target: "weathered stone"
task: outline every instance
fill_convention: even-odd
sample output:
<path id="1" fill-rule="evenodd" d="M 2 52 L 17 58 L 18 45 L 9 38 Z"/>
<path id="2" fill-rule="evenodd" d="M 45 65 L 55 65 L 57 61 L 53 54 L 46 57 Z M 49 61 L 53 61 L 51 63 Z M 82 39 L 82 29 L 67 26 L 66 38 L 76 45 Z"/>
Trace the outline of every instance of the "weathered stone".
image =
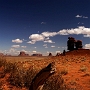
<path id="1" fill-rule="evenodd" d="M 43 85 L 46 80 L 47 79 L 52 75 L 55 73 L 55 62 L 50 63 L 47 67 L 46 67 L 41 70 L 35 77 L 32 81 L 30 86 L 29 90 L 37 90 L 38 87 L 42 85 Z"/>
<path id="2" fill-rule="evenodd" d="M 67 45 L 67 49 L 71 51 L 77 49 L 82 48 L 82 41 L 80 40 L 74 40 L 76 39 L 72 37 L 68 37 Z"/>
<path id="3" fill-rule="evenodd" d="M 50 52 L 48 56 L 52 56 L 52 52 L 51 54 Z"/>
<path id="4" fill-rule="evenodd" d="M 20 56 L 29 56 L 29 54 L 27 54 L 23 51 L 21 51 L 19 55 Z"/>
<path id="5" fill-rule="evenodd" d="M 42 54 L 32 54 L 32 56 L 42 56 Z"/>

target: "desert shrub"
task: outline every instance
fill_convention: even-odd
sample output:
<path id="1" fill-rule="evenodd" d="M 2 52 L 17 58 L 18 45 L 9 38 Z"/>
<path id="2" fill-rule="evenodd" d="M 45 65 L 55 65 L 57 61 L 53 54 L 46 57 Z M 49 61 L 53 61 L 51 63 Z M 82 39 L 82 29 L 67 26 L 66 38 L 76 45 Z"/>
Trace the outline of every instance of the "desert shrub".
<path id="1" fill-rule="evenodd" d="M 9 80 L 10 84 L 14 85 L 18 87 L 27 87 L 27 89 L 30 85 L 32 80 L 38 72 L 37 70 L 32 67 L 28 68 L 30 69 L 25 69 L 24 67 L 20 68 L 22 67 L 17 67 L 15 71 L 16 72 L 11 73 L 10 78 L 9 76 Z"/>
<path id="2" fill-rule="evenodd" d="M 67 69 L 63 69 L 59 72 L 63 75 L 64 75 L 68 74 L 68 70 Z"/>
<path id="3" fill-rule="evenodd" d="M 88 68 L 84 65 L 80 67 L 80 71 L 85 72 L 87 69 Z"/>
<path id="4" fill-rule="evenodd" d="M 0 67 L 3 66 L 5 66 L 6 62 L 6 59 L 2 57 L 0 57 Z"/>
<path id="5" fill-rule="evenodd" d="M 6 62 L 4 66 L 4 72 L 7 73 L 14 72 L 15 71 L 17 67 L 16 63 L 14 63 Z"/>
<path id="6" fill-rule="evenodd" d="M 57 74 L 55 74 L 48 78 L 44 84 L 43 89 L 41 90 L 66 90 L 66 87 L 64 83 L 64 80 L 61 75 L 56 73 Z"/>

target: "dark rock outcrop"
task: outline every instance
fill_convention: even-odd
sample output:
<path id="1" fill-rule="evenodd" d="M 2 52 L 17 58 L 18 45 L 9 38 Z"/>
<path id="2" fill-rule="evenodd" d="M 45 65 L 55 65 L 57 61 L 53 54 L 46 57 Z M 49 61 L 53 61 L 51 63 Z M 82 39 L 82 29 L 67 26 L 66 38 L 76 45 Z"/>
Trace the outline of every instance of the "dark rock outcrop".
<path id="1" fill-rule="evenodd" d="M 42 85 L 43 85 L 46 80 L 47 79 L 52 75 L 55 73 L 55 62 L 50 63 L 47 67 L 46 67 L 41 70 L 35 77 L 32 81 L 30 86 L 29 90 L 37 90 L 38 87 Z"/>
<path id="2" fill-rule="evenodd" d="M 42 54 L 32 54 L 32 56 L 42 56 Z"/>
<path id="3" fill-rule="evenodd" d="M 22 50 L 18 56 L 29 56 L 29 54 L 27 54 L 23 51 Z"/>
<path id="4" fill-rule="evenodd" d="M 74 40 L 76 39 L 72 37 L 68 37 L 67 46 L 67 50 L 71 51 L 74 50 L 80 49 L 84 46 L 82 46 L 82 41 L 80 40 Z"/>
<path id="5" fill-rule="evenodd" d="M 51 54 L 50 52 L 48 56 L 52 56 L 52 52 Z"/>
<path id="6" fill-rule="evenodd" d="M 2 53 L 0 53 L 0 56 L 4 56 L 4 54 Z"/>
<path id="7" fill-rule="evenodd" d="M 60 53 L 57 53 L 56 56 L 60 56 Z"/>

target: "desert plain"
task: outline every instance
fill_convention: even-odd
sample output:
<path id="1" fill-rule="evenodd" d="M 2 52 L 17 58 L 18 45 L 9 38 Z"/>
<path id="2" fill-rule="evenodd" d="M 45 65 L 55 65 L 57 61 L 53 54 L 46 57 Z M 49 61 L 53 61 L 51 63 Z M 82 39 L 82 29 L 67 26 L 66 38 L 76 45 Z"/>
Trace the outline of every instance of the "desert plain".
<path id="1" fill-rule="evenodd" d="M 49 63 L 54 62 L 55 62 L 55 66 L 56 70 L 54 75 L 52 77 L 48 78 L 44 84 L 44 88 L 43 86 L 42 90 L 90 90 L 90 54 L 89 56 L 90 51 L 89 50 L 85 50 L 81 51 L 77 50 L 79 51 L 68 52 L 64 57 L 63 55 L 59 56 L 51 56 L 31 57 L 33 56 L 27 57 L 17 57 L 19 56 L 13 57 L 0 57 L 0 90 L 28 90 L 29 87 L 32 80 L 35 76 L 42 68 L 46 67 Z M 63 78 L 63 82 L 62 80 Z"/>

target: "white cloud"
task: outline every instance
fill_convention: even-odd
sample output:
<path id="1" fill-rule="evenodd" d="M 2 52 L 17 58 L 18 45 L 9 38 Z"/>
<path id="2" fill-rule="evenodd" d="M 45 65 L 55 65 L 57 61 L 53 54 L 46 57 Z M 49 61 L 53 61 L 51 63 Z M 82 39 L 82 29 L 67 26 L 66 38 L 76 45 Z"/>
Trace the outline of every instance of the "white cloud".
<path id="1" fill-rule="evenodd" d="M 21 46 L 22 48 L 26 48 L 28 46 Z"/>
<path id="2" fill-rule="evenodd" d="M 90 39 L 90 34 L 88 35 L 89 34 L 83 36 L 85 37 L 89 37 Z"/>
<path id="3" fill-rule="evenodd" d="M 17 43 L 22 43 L 23 41 L 19 39 L 14 39 L 16 40 L 12 40 L 12 42 Z"/>
<path id="4" fill-rule="evenodd" d="M 58 33 L 58 34 L 63 35 L 68 35 L 68 33 L 66 29 L 62 30 L 61 29 Z"/>
<path id="5" fill-rule="evenodd" d="M 56 53 L 62 53 L 60 51 L 56 51 Z"/>
<path id="6" fill-rule="evenodd" d="M 17 50 L 14 48 L 12 48 L 8 51 L 11 52 L 15 52 Z"/>
<path id="7" fill-rule="evenodd" d="M 41 24 L 46 24 L 46 22 L 41 22 Z"/>
<path id="8" fill-rule="evenodd" d="M 19 45 L 13 45 L 10 47 L 15 48 L 19 48 L 21 46 Z"/>
<path id="9" fill-rule="evenodd" d="M 44 48 L 49 48 L 47 46 Z"/>
<path id="10" fill-rule="evenodd" d="M 47 40 L 43 42 L 48 43 L 56 43 L 51 40 Z"/>
<path id="11" fill-rule="evenodd" d="M 36 41 L 28 41 L 27 43 L 31 44 L 35 44 Z"/>
<path id="12" fill-rule="evenodd" d="M 28 38 L 32 40 L 26 43 L 35 44 L 36 42 L 37 41 L 42 41 L 46 38 L 45 37 L 39 34 L 31 34 L 33 35 L 29 35 L 31 36 Z"/>
<path id="13" fill-rule="evenodd" d="M 61 30 L 57 32 L 43 32 L 40 34 L 34 34 L 30 35 L 29 39 L 31 40 L 26 43 L 34 44 L 38 41 L 43 41 L 45 43 L 56 43 L 54 42 L 51 40 L 50 41 L 50 37 L 52 37 L 58 35 L 67 35 L 74 34 L 78 35 L 81 34 L 85 36 L 83 37 L 90 37 L 90 28 L 87 28 L 83 26 L 78 26 L 77 28 L 65 29 Z"/>
<path id="14" fill-rule="evenodd" d="M 33 51 L 31 52 L 36 53 L 38 51 Z"/>
<path id="15" fill-rule="evenodd" d="M 74 17 L 80 18 L 83 16 L 81 15 L 77 15 Z"/>
<path id="16" fill-rule="evenodd" d="M 85 49 L 90 49 L 90 44 L 85 44 Z"/>
<path id="17" fill-rule="evenodd" d="M 83 18 L 87 18 L 89 17 L 83 16 Z"/>
<path id="18" fill-rule="evenodd" d="M 52 48 L 56 46 L 51 46 Z"/>
<path id="19" fill-rule="evenodd" d="M 50 52 L 49 51 L 45 52 L 49 54 Z"/>
<path id="20" fill-rule="evenodd" d="M 74 17 L 79 18 L 89 18 L 87 16 L 77 15 Z"/>
<path id="21" fill-rule="evenodd" d="M 46 48 L 48 48 L 47 45 L 47 44 L 42 45 Z"/>
<path id="22" fill-rule="evenodd" d="M 42 45 L 46 47 L 48 45 L 46 44 Z"/>
<path id="23" fill-rule="evenodd" d="M 52 37 L 58 34 L 56 33 L 58 32 L 44 32 L 41 34 L 45 37 Z"/>
<path id="24" fill-rule="evenodd" d="M 37 34 L 33 34 L 28 38 L 33 40 L 36 41 L 43 41 L 45 37 L 41 36 L 43 35 Z"/>
<path id="25" fill-rule="evenodd" d="M 36 48 L 38 47 L 33 47 Z"/>
<path id="26" fill-rule="evenodd" d="M 77 34 L 90 35 L 90 28 L 85 28 L 84 26 L 80 26 L 77 28 L 72 29 L 74 28 L 71 29 L 61 30 L 58 32 L 58 34 L 63 35 L 75 34 L 79 35 Z"/>
<path id="27" fill-rule="evenodd" d="M 23 49 L 21 51 L 25 52 L 25 53 L 29 52 Z"/>

